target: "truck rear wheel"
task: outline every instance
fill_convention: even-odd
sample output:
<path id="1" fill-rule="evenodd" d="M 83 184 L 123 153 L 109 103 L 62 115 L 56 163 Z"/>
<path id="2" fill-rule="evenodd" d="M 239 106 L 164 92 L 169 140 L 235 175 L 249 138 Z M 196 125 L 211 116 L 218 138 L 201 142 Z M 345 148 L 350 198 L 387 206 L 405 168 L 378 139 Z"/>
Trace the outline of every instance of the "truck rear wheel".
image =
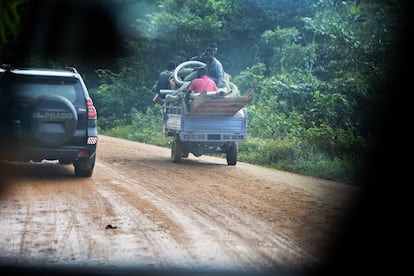
<path id="1" fill-rule="evenodd" d="M 171 152 L 171 159 L 173 163 L 178 163 L 181 161 L 182 155 L 182 143 L 178 135 L 175 135 L 174 138 L 172 145 Z"/>
<path id="2" fill-rule="evenodd" d="M 230 166 L 233 166 L 237 164 L 238 149 L 238 145 L 236 142 L 232 142 L 227 152 L 226 153 L 227 164 Z"/>

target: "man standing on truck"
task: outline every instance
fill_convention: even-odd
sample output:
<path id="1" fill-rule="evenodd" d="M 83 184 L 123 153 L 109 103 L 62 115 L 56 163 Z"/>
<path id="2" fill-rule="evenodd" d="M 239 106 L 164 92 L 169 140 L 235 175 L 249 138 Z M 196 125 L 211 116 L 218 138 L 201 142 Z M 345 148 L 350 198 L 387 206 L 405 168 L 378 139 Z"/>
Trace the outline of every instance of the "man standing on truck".
<path id="1" fill-rule="evenodd" d="M 205 51 L 200 54 L 191 58 L 190 60 L 195 60 L 203 62 L 206 62 L 205 57 Z M 218 50 L 217 44 L 215 43 L 211 43 L 208 47 L 208 48 L 212 48 L 213 50 L 213 54 L 215 57 Z"/>
<path id="2" fill-rule="evenodd" d="M 210 47 L 205 50 L 206 67 L 207 71 L 206 75 L 214 81 L 219 88 L 224 87 L 225 87 L 225 85 L 223 81 L 224 77 L 224 71 L 223 67 L 221 63 L 218 59 L 214 57 L 214 49 Z"/>

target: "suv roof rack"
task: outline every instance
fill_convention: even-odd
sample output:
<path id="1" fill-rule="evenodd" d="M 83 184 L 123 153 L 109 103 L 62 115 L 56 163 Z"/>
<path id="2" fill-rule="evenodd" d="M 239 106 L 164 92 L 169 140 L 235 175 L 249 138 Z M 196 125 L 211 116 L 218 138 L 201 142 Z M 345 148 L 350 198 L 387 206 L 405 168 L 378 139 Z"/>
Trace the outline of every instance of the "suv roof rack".
<path id="1" fill-rule="evenodd" d="M 16 68 L 13 67 L 9 64 L 1 64 L 0 67 L 2 69 L 9 71 Z M 75 67 L 72 67 L 69 66 L 65 67 L 65 70 L 73 73 L 78 74 L 78 72 Z M 29 70 L 33 69 L 40 70 L 50 70 L 50 69 L 36 68 L 20 68 L 18 69 L 25 70 Z M 60 70 L 58 69 L 52 69 L 53 70 Z"/>
<path id="2" fill-rule="evenodd" d="M 78 71 L 73 67 L 68 67 L 70 66 L 66 67 L 66 70 L 70 71 L 74 73 L 78 74 Z"/>
<path id="3" fill-rule="evenodd" d="M 12 68 L 10 64 L 2 64 L 0 67 L 3 69 L 8 70 L 8 71 L 12 69 L 10 68 Z"/>

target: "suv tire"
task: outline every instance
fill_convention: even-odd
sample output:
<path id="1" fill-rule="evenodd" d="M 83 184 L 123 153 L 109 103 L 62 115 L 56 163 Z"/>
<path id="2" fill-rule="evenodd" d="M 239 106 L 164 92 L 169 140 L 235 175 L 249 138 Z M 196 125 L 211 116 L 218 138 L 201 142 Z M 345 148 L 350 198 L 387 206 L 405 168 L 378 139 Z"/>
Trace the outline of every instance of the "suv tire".
<path id="1" fill-rule="evenodd" d="M 94 155 L 91 159 L 85 160 L 77 160 L 73 163 L 74 167 L 75 176 L 80 177 L 91 177 L 92 175 L 95 163 L 96 155 Z"/>

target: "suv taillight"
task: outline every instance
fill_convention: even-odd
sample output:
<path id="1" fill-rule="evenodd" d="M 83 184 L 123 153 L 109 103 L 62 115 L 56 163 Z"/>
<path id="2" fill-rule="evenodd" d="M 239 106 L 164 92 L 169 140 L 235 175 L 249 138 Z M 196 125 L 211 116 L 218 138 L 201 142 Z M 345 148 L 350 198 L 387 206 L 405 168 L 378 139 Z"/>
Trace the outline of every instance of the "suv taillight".
<path id="1" fill-rule="evenodd" d="M 88 119 L 96 119 L 97 117 L 97 112 L 95 107 L 94 107 L 92 99 L 89 97 L 87 97 L 86 100 L 86 104 L 88 112 Z"/>

